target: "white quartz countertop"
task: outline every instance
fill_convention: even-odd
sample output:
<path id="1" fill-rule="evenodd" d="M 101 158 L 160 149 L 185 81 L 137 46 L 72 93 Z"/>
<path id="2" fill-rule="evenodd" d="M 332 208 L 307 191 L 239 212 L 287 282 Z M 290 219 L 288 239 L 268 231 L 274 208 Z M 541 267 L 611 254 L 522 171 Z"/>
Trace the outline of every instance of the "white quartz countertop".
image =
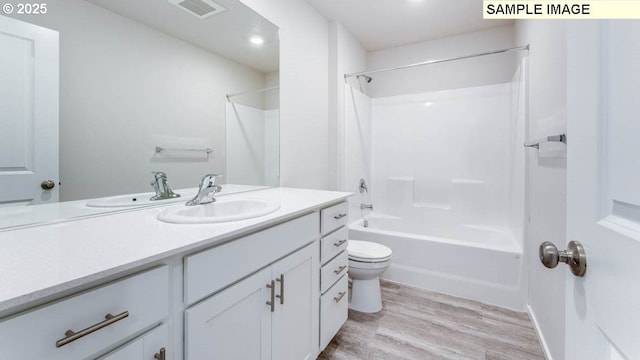
<path id="1" fill-rule="evenodd" d="M 172 206 L 184 206 L 182 203 L 53 224 L 0 232 L 0 314 L 5 313 L 13 308 L 20 307 L 103 279 L 195 249 L 223 242 L 319 209 L 346 199 L 351 193 L 285 188 L 274 188 L 224 196 L 225 199 L 238 198 L 264 199 L 280 202 L 280 208 L 275 212 L 261 217 L 245 220 L 213 224 L 172 224 L 157 220 L 157 215 L 162 209 Z"/>

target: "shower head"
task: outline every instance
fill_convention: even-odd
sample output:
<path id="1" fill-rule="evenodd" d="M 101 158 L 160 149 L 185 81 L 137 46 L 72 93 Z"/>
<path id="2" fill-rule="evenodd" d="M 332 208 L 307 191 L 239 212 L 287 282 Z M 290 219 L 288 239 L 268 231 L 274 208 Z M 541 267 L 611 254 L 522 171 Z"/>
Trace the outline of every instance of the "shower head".
<path id="1" fill-rule="evenodd" d="M 370 83 L 372 81 L 372 77 L 362 74 L 360 75 L 355 76 L 359 79 L 361 78 L 365 79 L 367 83 Z"/>

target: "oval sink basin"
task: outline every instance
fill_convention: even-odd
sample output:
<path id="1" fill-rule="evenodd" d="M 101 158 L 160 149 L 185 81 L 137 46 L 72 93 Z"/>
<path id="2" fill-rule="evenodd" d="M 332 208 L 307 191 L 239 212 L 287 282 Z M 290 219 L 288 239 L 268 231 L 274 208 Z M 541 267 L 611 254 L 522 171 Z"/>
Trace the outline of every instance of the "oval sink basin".
<path id="1" fill-rule="evenodd" d="M 181 197 L 175 198 L 151 201 L 150 198 L 156 194 L 154 193 L 142 193 L 140 194 L 124 195 L 92 199 L 86 202 L 86 206 L 93 207 L 127 207 L 151 205 L 184 200 Z"/>
<path id="2" fill-rule="evenodd" d="M 164 209 L 158 216 L 159 220 L 172 223 L 189 224 L 215 223 L 242 220 L 263 216 L 274 212 L 280 208 L 280 203 L 259 199 L 220 199 L 215 202 L 203 205 L 187 206 L 175 206 Z"/>

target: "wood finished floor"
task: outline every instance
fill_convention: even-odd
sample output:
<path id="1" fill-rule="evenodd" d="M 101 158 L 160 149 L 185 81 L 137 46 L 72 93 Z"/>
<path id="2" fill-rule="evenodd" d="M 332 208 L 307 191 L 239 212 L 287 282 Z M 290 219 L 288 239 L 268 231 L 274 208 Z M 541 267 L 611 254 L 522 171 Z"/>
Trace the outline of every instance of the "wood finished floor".
<path id="1" fill-rule="evenodd" d="M 368 314 L 350 311 L 348 320 L 332 341 L 317 359 L 323 360 L 382 359 L 386 360 L 401 359 L 475 359 L 492 360 L 545 359 L 537 337 L 527 314 L 504 309 L 478 302 L 414 288 L 387 281 L 381 281 L 383 310 L 376 314 Z"/>

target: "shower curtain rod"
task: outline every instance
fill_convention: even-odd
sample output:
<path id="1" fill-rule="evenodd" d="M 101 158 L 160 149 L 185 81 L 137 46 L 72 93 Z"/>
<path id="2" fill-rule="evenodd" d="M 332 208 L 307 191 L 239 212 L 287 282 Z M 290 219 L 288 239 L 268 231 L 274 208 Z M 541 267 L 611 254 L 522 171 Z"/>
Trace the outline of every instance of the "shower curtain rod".
<path id="1" fill-rule="evenodd" d="M 395 67 L 379 69 L 375 70 L 352 73 L 344 75 L 345 80 L 350 77 L 354 77 L 368 75 L 383 72 L 403 69 L 432 64 L 452 61 L 472 58 L 481 56 L 497 54 L 515 51 L 525 50 L 529 51 L 529 45 L 525 45 L 516 47 L 504 49 L 481 53 L 451 58 L 432 60 L 406 65 Z"/>
<path id="2" fill-rule="evenodd" d="M 262 89 L 252 90 L 241 92 L 229 94 L 226 95 L 227 100 L 230 101 L 230 97 L 235 97 L 235 96 L 251 94 L 257 93 L 270 91 L 273 90 L 277 90 L 280 88 L 277 86 L 275 87 L 271 87 Z"/>

